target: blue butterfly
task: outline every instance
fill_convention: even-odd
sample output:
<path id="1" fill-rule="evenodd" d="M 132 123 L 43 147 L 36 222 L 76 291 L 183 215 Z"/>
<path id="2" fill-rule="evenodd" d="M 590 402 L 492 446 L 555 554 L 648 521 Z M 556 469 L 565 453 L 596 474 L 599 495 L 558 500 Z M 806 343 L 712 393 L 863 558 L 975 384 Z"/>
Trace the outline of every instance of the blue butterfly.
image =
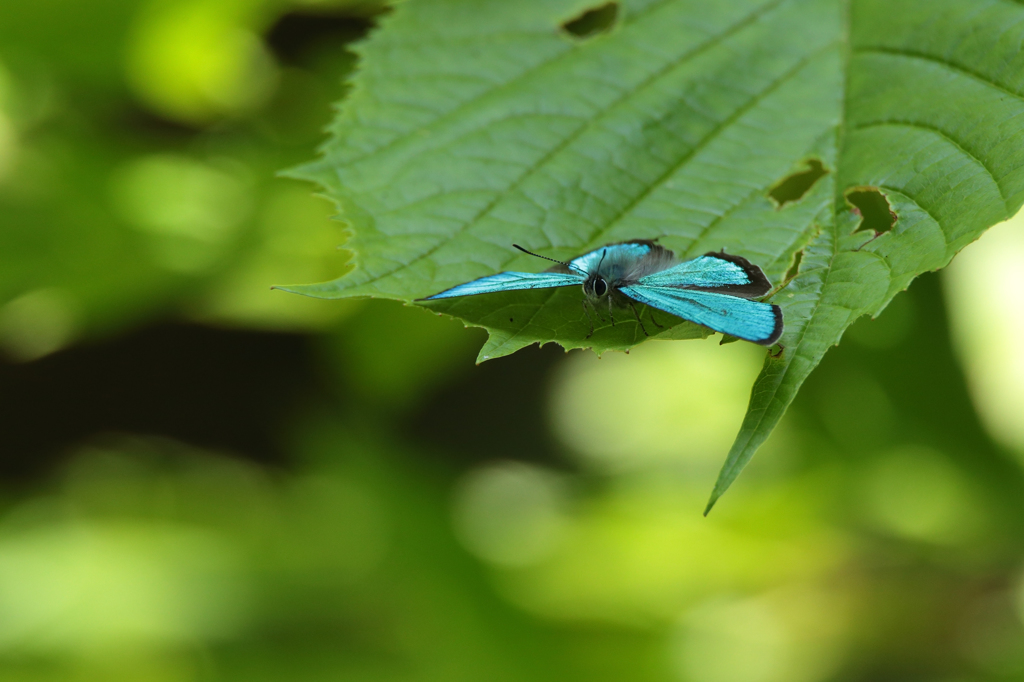
<path id="1" fill-rule="evenodd" d="M 513 244 L 520 251 L 559 264 L 543 273 L 504 272 L 474 280 L 420 300 L 433 300 L 498 292 L 582 285 L 584 294 L 583 307 L 590 322 L 590 336 L 595 332 L 588 304 L 597 312 L 597 305 L 607 302 L 609 318 L 614 326 L 613 307 L 630 307 L 646 336 L 647 332 L 634 304 L 639 303 L 705 326 L 715 331 L 766 346 L 774 345 L 783 332 L 783 316 L 779 306 L 752 300 L 768 293 L 772 286 L 759 267 L 739 256 L 718 252 L 679 262 L 671 251 L 651 241 L 637 240 L 607 245 L 566 262 L 545 257 Z M 651 313 L 651 321 L 661 328 Z"/>

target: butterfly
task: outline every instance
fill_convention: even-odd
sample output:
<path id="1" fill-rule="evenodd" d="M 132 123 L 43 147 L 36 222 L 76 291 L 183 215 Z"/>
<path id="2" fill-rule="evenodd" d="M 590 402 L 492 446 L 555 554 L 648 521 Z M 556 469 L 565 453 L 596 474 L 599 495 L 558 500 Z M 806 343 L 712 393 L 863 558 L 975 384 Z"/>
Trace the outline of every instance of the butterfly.
<path id="1" fill-rule="evenodd" d="M 775 345 L 783 330 L 783 315 L 779 306 L 749 299 L 761 297 L 769 292 L 771 284 L 760 268 L 742 257 L 722 252 L 712 252 L 680 263 L 673 252 L 650 240 L 634 240 L 604 246 L 566 262 L 539 255 L 514 244 L 520 251 L 558 264 L 542 273 L 505 272 L 483 277 L 451 288 L 420 300 L 433 300 L 508 291 L 538 289 L 583 285 L 583 307 L 590 322 L 589 338 L 595 332 L 588 304 L 597 312 L 598 305 L 607 305 L 609 318 L 614 326 L 613 308 L 630 307 L 644 334 L 649 335 L 634 304 L 639 303 L 731 336 L 765 346 Z M 650 317 L 655 326 L 662 327 L 651 312 Z"/>

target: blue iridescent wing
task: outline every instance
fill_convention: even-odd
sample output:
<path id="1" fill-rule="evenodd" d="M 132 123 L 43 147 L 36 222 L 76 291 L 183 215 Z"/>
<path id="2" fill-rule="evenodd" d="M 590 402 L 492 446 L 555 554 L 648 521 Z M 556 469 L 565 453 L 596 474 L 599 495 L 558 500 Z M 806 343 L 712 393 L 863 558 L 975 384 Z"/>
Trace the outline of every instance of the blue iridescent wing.
<path id="1" fill-rule="evenodd" d="M 759 267 L 739 256 L 722 253 L 710 253 L 678 264 L 670 268 L 641 277 L 638 284 L 642 286 L 683 288 L 688 289 L 703 290 L 751 298 L 763 296 L 771 289 L 771 285 Z"/>
<path id="2" fill-rule="evenodd" d="M 653 247 L 653 242 L 641 241 L 606 245 L 574 259 L 569 263 L 572 268 L 588 273 L 594 272 L 603 259 L 608 258 L 637 260 L 649 253 Z"/>
<path id="3" fill-rule="evenodd" d="M 430 300 L 508 291 L 550 288 L 577 285 L 581 285 L 585 279 L 581 275 L 547 272 L 537 273 L 503 272 L 465 283 L 420 300 Z"/>
<path id="4" fill-rule="evenodd" d="M 766 346 L 774 344 L 781 335 L 783 328 L 782 310 L 778 306 L 731 295 L 698 290 L 663 286 L 649 286 L 639 284 L 622 287 L 618 290 L 632 299 L 676 316 L 708 327 L 713 330 Z"/>

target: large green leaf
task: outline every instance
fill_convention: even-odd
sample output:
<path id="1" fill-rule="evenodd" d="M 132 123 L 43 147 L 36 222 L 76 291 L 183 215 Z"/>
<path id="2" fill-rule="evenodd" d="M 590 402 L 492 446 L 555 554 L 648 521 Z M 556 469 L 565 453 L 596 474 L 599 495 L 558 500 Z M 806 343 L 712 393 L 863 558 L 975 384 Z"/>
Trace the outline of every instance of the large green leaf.
<path id="1" fill-rule="evenodd" d="M 546 264 L 512 250 L 512 241 L 552 257 L 567 258 L 609 242 L 654 237 L 684 258 L 723 248 L 751 259 L 782 287 L 772 299 L 785 309 L 784 353 L 767 357 L 743 424 L 708 506 L 727 488 L 780 419 L 808 374 L 856 317 L 877 313 L 920 272 L 940 268 L 987 227 L 1013 214 L 1024 200 L 1023 5 L 1001 0 L 624 0 L 610 29 L 581 39 L 560 26 L 588 9 L 579 0 L 414 0 L 399 6 L 362 50 L 363 66 L 320 160 L 299 172 L 323 186 L 352 227 L 353 270 L 335 282 L 287 288 L 318 297 L 378 296 L 408 301 L 504 269 L 539 270 Z M 579 291 L 550 290 L 439 301 L 429 307 L 489 330 L 481 359 L 499 357 L 535 342 L 556 341 L 567 348 L 626 349 L 645 338 L 634 321 L 600 327 L 591 339 Z M 670 338 L 701 336 L 702 329 L 682 322 L 658 335 Z M 828 172 L 810 186 L 798 187 L 820 165 Z M 898 219 L 891 228 L 884 200 Z"/>

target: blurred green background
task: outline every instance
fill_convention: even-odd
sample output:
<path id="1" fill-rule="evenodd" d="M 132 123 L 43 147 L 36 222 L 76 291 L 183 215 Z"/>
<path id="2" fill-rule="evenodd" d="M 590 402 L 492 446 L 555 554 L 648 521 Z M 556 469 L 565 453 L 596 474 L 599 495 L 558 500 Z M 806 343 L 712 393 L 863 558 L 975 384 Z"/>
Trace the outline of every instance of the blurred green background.
<path id="1" fill-rule="evenodd" d="M 997 226 L 942 274 L 922 277 L 877 319 L 858 322 L 812 377 L 781 427 L 707 520 L 700 513 L 745 408 L 763 349 L 711 341 L 649 343 L 630 354 L 593 355 L 537 347 L 477 368 L 472 363 L 483 333 L 395 302 L 322 302 L 270 291 L 271 284 L 323 281 L 345 272 L 344 229 L 310 187 L 275 174 L 312 157 L 356 60 L 349 46 L 372 30 L 383 9 L 375 0 L 37 0 L 0 4 L 0 569 L 0 680 L 10 681 L 602 680 L 744 682 L 1024 680 L 1024 219 Z"/>

